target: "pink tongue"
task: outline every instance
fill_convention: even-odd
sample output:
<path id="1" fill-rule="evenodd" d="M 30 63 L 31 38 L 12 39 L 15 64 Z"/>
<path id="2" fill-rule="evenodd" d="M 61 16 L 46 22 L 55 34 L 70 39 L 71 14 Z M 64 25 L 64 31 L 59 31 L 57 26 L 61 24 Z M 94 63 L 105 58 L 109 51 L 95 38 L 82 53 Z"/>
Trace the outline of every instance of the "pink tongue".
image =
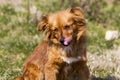
<path id="1" fill-rule="evenodd" d="M 67 38 L 65 38 L 64 41 L 64 45 L 68 46 L 67 45 L 69 44 L 70 40 Z"/>

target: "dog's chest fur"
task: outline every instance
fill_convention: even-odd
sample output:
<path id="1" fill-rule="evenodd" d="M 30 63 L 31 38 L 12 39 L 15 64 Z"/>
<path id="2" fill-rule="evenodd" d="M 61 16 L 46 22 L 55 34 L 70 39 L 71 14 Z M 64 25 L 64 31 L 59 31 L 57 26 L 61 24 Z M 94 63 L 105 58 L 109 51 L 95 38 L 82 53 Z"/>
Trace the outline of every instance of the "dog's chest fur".
<path id="1" fill-rule="evenodd" d="M 52 48 L 51 46 L 49 50 L 51 51 L 47 51 L 50 53 L 48 53 L 49 57 L 48 55 L 49 60 L 52 60 L 53 61 L 54 60 L 55 62 L 59 61 L 57 62 L 63 63 L 64 62 L 68 64 L 72 64 L 72 63 L 80 61 L 82 58 L 80 54 L 80 51 L 78 51 L 75 49 L 73 48 L 75 47 L 69 46 L 61 48 L 60 47 L 52 46 Z M 51 58 L 52 59 L 50 59 L 50 58 Z"/>
<path id="2" fill-rule="evenodd" d="M 75 54 L 74 52 L 73 54 L 73 48 L 70 46 L 68 46 L 62 49 L 59 49 L 60 54 L 61 54 L 60 58 L 65 62 L 69 64 L 73 63 L 74 62 L 80 61 L 81 57 L 82 56 L 71 56 Z"/>

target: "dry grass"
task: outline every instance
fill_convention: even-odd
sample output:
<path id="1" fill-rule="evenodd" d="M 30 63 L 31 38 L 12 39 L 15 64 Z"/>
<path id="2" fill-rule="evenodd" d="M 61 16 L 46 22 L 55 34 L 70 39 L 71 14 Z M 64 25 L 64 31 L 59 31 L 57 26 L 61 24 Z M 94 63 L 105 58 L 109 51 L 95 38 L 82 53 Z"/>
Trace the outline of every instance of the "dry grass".
<path id="1" fill-rule="evenodd" d="M 120 46 L 111 50 L 104 50 L 102 54 L 98 54 L 94 53 L 95 54 L 88 53 L 88 64 L 90 68 L 92 76 L 93 75 L 94 75 L 93 80 L 98 78 L 94 78 L 96 77 L 99 77 L 98 80 L 101 76 L 101 79 L 106 80 L 116 80 L 120 79 Z"/>

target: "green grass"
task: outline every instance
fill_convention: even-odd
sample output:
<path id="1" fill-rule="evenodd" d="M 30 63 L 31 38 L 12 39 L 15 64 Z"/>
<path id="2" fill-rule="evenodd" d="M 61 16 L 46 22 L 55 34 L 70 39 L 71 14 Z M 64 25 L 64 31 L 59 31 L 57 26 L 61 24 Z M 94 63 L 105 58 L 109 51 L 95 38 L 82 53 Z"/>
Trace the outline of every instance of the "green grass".
<path id="1" fill-rule="evenodd" d="M 30 21 L 31 22 L 27 22 L 27 12 L 21 11 L 17 11 L 10 5 L 6 5 L 4 6 L 0 6 L 0 80 L 13 80 L 13 78 L 21 73 L 22 66 L 24 61 L 33 50 L 37 44 L 39 44 L 42 39 L 43 39 L 43 35 L 42 32 L 38 32 L 36 29 L 36 24 Z M 112 41 L 105 41 L 104 37 L 105 33 L 108 29 L 116 29 L 120 31 L 120 29 L 116 24 L 114 25 L 109 26 L 106 28 L 103 27 L 99 24 L 93 21 L 94 22 L 90 21 L 89 20 L 87 28 L 88 40 L 87 50 L 92 53 L 101 54 L 103 54 L 103 52 L 106 48 L 107 49 L 113 48 L 114 45 L 119 45 L 120 43 L 120 39 L 119 39 Z M 96 73 L 100 75 L 98 76 L 104 76 L 108 74 L 110 72 L 107 70 L 103 70 L 100 68 L 94 70 L 96 71 L 92 73 Z M 60 9 L 59 7 L 56 7 L 54 10 L 54 5 L 50 10 L 46 8 L 43 11 L 43 13 L 51 11 L 54 11 Z M 49 6 L 53 6 L 46 3 L 45 5 L 40 4 L 36 4 L 38 8 L 38 6 L 44 6 L 42 7 Z M 56 5 L 55 6 L 57 6 L 56 3 L 56 2 L 51 3 Z M 24 6 L 26 7 L 26 3 Z"/>
<path id="2" fill-rule="evenodd" d="M 120 43 L 120 39 L 119 39 L 108 41 L 105 40 L 105 34 L 107 30 L 116 30 L 120 31 L 120 27 L 118 30 L 118 27 L 114 26 L 109 26 L 106 28 L 105 28 L 98 24 L 94 22 L 88 22 L 87 28 L 88 42 L 88 49 L 87 47 L 88 51 L 89 51 L 93 53 L 96 52 L 101 53 L 104 51 L 102 50 L 113 48 L 115 44 L 116 45 L 119 45 Z"/>
<path id="3" fill-rule="evenodd" d="M 36 45 L 42 40 L 43 36 L 40 31 L 39 33 L 36 28 L 36 25 L 32 23 L 27 23 L 26 18 L 26 14 L 28 13 L 22 12 L 16 12 L 14 8 L 12 6 L 8 5 L 4 6 L 1 6 L 0 9 L 0 27 L 0 80 L 13 80 L 13 78 L 17 75 L 21 73 L 22 66 L 25 59 L 33 50 Z"/>

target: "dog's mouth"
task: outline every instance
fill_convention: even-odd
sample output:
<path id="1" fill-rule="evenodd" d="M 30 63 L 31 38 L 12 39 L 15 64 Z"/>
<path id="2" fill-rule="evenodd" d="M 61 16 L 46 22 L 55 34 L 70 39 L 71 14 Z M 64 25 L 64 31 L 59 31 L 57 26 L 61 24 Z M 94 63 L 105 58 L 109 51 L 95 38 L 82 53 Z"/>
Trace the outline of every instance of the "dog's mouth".
<path id="1" fill-rule="evenodd" d="M 70 39 L 68 38 L 61 38 L 60 42 L 65 46 L 68 46 L 70 43 Z"/>

